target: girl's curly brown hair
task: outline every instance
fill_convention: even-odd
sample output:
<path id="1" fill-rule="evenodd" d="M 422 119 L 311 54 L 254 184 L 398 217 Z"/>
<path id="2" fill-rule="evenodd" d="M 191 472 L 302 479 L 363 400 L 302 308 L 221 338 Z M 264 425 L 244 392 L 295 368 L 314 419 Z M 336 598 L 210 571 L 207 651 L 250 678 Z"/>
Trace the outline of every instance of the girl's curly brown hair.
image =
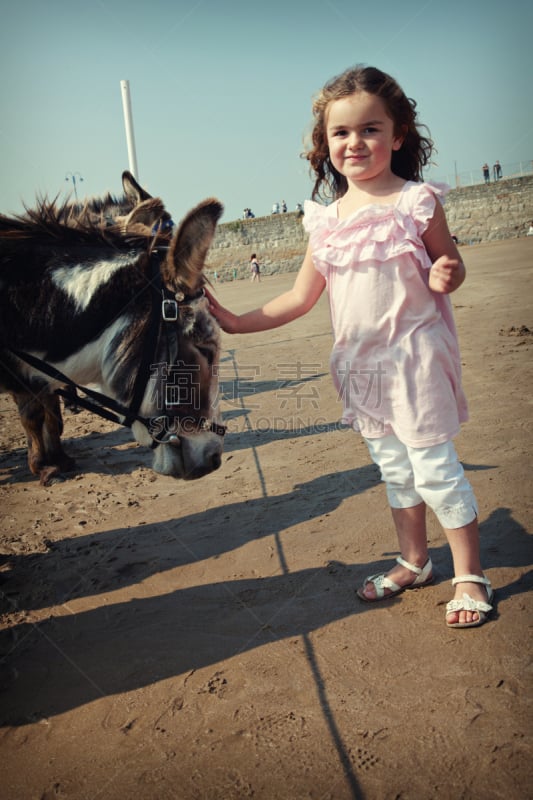
<path id="1" fill-rule="evenodd" d="M 336 170 L 330 161 L 326 130 L 326 113 L 330 102 L 363 91 L 382 98 L 388 114 L 393 121 L 395 136 L 405 136 L 400 150 L 392 152 L 391 169 L 394 174 L 407 180 L 417 181 L 422 179 L 422 170 L 430 161 L 434 146 L 426 126 L 417 123 L 416 102 L 407 97 L 396 81 L 390 76 L 376 68 L 357 65 L 330 80 L 314 99 L 312 110 L 315 121 L 312 131 L 310 147 L 301 155 L 309 161 L 310 169 L 316 177 L 311 198 L 320 198 L 325 200 L 338 199 L 346 193 L 348 187 L 347 179 Z M 425 137 L 419 132 L 423 127 L 429 135 Z"/>

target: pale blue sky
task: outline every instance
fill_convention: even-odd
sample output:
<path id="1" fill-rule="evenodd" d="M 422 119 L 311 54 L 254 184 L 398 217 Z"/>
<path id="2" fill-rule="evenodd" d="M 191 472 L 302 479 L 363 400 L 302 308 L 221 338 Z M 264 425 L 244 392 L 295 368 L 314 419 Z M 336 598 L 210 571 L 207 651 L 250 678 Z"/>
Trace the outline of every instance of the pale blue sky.
<path id="1" fill-rule="evenodd" d="M 77 184 L 80 196 L 122 192 L 120 177 L 128 162 L 120 82 L 128 79 L 130 87 L 139 178 L 151 193 L 162 197 L 176 221 L 201 199 L 216 195 L 226 207 L 223 222 L 239 218 L 247 205 L 258 215 L 269 213 L 273 202 L 285 199 L 290 211 L 312 191 L 306 162 L 300 158 L 304 133 L 309 130 L 311 97 L 328 78 L 357 63 L 371 64 L 391 73 L 417 102 L 421 121 L 428 125 L 439 152 L 429 177 L 453 180 L 455 170 L 479 177 L 482 162 L 531 165 L 533 154 L 533 105 L 531 100 L 533 7 L 529 0 L 496 3 L 491 0 L 308 0 L 302 4 L 285 0 L 92 0 L 0 0 L 0 61 L 2 80 L 0 95 L 0 212 L 20 212 L 23 201 L 31 205 L 39 192 L 52 196 L 73 189 L 65 175 L 78 173 L 85 179 Z"/>

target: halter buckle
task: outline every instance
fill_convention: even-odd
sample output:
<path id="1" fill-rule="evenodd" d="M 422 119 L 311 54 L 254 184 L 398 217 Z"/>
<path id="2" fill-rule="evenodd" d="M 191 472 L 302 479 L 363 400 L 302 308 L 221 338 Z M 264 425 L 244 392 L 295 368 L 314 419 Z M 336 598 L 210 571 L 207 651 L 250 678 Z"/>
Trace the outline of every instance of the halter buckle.
<path id="1" fill-rule="evenodd" d="M 162 302 L 162 317 L 165 322 L 174 322 L 178 320 L 179 313 L 179 309 L 177 301 L 173 299 L 168 299 L 164 298 Z"/>

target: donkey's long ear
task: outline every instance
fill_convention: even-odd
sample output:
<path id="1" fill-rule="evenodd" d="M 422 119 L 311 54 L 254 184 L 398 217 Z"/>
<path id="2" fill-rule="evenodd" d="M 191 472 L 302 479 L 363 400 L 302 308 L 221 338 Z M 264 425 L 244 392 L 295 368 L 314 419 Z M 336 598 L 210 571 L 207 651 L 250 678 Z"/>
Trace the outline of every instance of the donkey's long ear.
<path id="1" fill-rule="evenodd" d="M 152 196 L 144 190 L 129 171 L 124 171 L 122 175 L 122 181 L 124 193 L 127 198 L 132 201 L 134 205 L 136 205 L 146 200 L 151 199 Z"/>
<path id="2" fill-rule="evenodd" d="M 212 198 L 202 202 L 185 217 L 173 238 L 163 270 L 163 279 L 167 286 L 177 289 L 184 286 L 194 292 L 203 282 L 202 275 L 205 265 L 206 256 L 214 236 L 217 223 L 223 212 L 223 205 L 217 200 Z"/>

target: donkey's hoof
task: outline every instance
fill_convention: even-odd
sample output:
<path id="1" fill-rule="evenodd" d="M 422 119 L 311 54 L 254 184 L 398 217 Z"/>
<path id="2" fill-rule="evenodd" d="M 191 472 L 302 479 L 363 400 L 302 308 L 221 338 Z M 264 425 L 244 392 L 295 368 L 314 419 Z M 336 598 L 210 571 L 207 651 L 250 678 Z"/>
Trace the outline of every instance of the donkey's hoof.
<path id="1" fill-rule="evenodd" d="M 57 483 L 63 482 L 65 479 L 61 472 L 60 468 L 57 466 L 48 466 L 42 468 L 39 473 L 40 485 L 47 487 Z"/>

